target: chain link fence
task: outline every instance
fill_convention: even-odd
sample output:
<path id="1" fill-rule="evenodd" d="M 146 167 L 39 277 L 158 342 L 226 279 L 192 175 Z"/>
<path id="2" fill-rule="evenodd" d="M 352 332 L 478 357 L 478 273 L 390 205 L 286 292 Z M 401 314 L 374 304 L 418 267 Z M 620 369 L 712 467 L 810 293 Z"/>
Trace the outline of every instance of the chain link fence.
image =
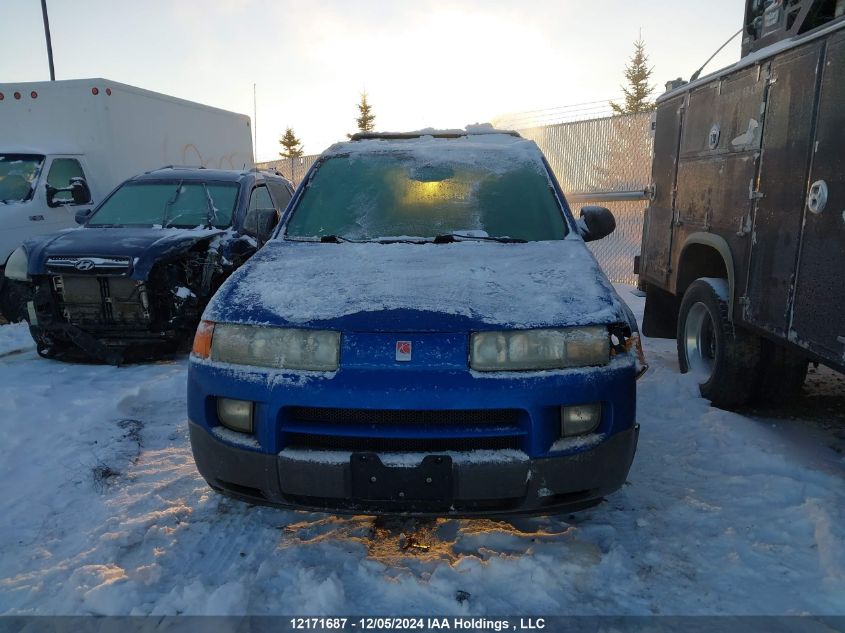
<path id="1" fill-rule="evenodd" d="M 261 170 L 277 171 L 282 175 L 290 180 L 296 186 L 299 184 L 315 161 L 319 158 L 319 155 L 308 155 L 292 159 L 286 159 L 280 158 L 279 160 L 256 163 L 256 167 Z"/>
<path id="2" fill-rule="evenodd" d="M 534 140 L 546 156 L 576 215 L 583 204 L 599 204 L 610 209 L 617 220 L 617 230 L 610 236 L 589 246 L 607 275 L 613 282 L 635 284 L 636 280 L 633 270 L 634 259 L 640 252 L 643 218 L 648 202 L 647 189 L 650 183 L 653 146 L 652 117 L 651 112 L 526 128 L 517 130 L 526 138 Z"/>

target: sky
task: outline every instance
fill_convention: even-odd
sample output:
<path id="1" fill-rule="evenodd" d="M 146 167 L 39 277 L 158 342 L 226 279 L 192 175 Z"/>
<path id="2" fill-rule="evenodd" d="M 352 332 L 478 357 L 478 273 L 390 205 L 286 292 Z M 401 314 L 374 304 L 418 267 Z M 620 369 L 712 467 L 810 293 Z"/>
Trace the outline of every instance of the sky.
<path id="1" fill-rule="evenodd" d="M 668 0 L 614 0 L 578 2 L 567 0 L 209 0 L 48 0 L 57 79 L 102 77 L 253 116 L 255 84 L 257 159 L 278 159 L 279 139 L 289 125 L 303 143 L 306 154 L 319 153 L 354 130 L 360 92 L 368 92 L 378 131 L 403 131 L 427 128 L 461 128 L 508 114 L 620 98 L 624 67 L 641 32 L 660 93 L 666 80 L 689 76 L 741 26 L 745 0 L 710 0 L 703 2 Z M 47 80 L 49 73 L 39 0 L 0 0 L 0 83 Z M 707 68 L 712 71 L 738 60 L 740 47 L 738 38 Z"/>

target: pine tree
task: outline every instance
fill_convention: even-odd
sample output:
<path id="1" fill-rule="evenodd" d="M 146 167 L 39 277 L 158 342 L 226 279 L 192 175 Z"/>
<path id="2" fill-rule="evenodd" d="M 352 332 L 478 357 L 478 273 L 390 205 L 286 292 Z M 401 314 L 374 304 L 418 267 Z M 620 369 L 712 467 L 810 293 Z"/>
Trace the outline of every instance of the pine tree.
<path id="1" fill-rule="evenodd" d="M 636 41 L 634 54 L 625 70 L 625 75 L 628 85 L 622 87 L 626 102 L 622 106 L 611 101 L 610 105 L 616 115 L 654 111 L 655 105 L 650 98 L 656 86 L 649 84 L 653 72 L 653 68 L 648 67 L 648 56 L 645 51 L 645 44 L 641 38 Z"/>
<path id="2" fill-rule="evenodd" d="M 288 127 L 279 142 L 283 149 L 280 153 L 280 157 L 291 159 L 303 156 L 304 152 L 301 141 L 296 137 L 292 128 Z"/>
<path id="3" fill-rule="evenodd" d="M 360 116 L 356 118 L 357 127 L 359 132 L 373 132 L 375 125 L 375 116 L 372 112 L 372 108 L 368 101 L 366 91 L 361 94 L 361 100 L 357 106 Z"/>

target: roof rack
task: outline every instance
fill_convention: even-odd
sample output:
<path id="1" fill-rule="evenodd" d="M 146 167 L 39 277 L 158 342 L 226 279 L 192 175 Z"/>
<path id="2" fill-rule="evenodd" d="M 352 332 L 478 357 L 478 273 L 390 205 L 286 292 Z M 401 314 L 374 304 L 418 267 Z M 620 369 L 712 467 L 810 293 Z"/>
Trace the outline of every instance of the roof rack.
<path id="1" fill-rule="evenodd" d="M 522 137 L 518 132 L 510 130 L 496 130 L 492 129 L 483 131 L 447 130 L 440 131 L 434 130 L 423 130 L 415 132 L 397 133 L 389 133 L 361 132 L 353 134 L 349 139 L 353 141 L 366 140 L 403 140 L 419 138 L 427 136 L 438 138 L 454 139 L 474 135 L 502 134 L 517 137 Z"/>
<path id="2" fill-rule="evenodd" d="M 171 164 L 167 165 L 145 172 L 146 173 L 150 173 L 161 170 L 168 169 L 208 169 L 202 165 L 197 166 L 185 165 L 177 165 Z"/>

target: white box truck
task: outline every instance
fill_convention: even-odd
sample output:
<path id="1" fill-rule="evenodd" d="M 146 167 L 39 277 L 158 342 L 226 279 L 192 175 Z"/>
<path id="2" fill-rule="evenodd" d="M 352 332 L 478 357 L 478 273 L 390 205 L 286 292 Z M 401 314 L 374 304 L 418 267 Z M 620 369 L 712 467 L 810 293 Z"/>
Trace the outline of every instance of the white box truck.
<path id="1" fill-rule="evenodd" d="M 9 256 L 27 238 L 74 226 L 77 211 L 93 208 L 119 184 L 131 176 L 168 165 L 186 165 L 228 169 L 249 169 L 253 167 L 250 117 L 99 78 L 26 83 L 0 83 L 0 285 L 0 294 L 9 292 L 2 271 Z"/>

